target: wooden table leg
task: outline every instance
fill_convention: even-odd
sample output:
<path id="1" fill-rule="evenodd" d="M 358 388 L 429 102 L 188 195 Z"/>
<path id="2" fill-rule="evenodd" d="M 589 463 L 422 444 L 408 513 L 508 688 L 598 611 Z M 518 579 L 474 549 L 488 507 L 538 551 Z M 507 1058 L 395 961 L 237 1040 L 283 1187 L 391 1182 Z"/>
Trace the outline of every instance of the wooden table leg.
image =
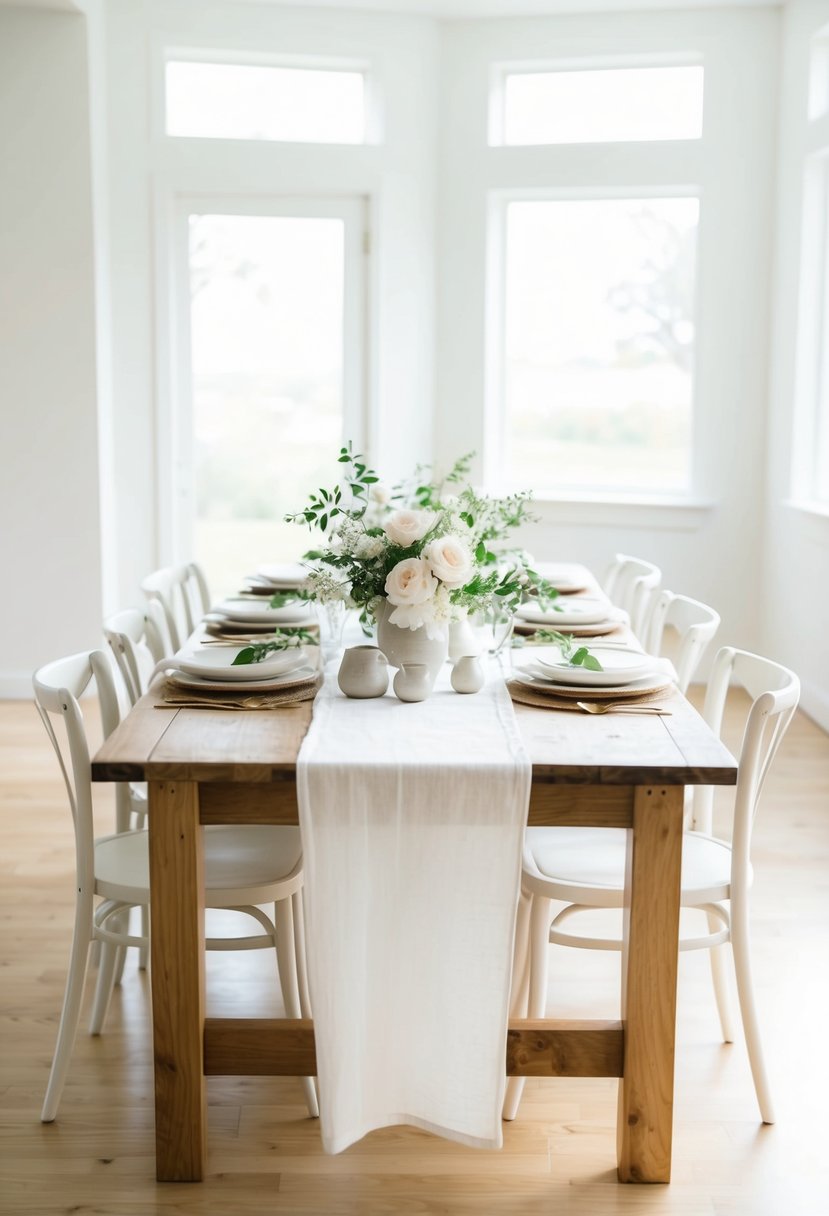
<path id="1" fill-rule="evenodd" d="M 627 1182 L 669 1182 L 671 1170 L 676 995 L 683 816 L 683 787 L 640 787 L 635 792 L 633 828 L 628 834 L 628 848 L 622 972 L 622 1016 L 624 1027 L 624 1074 L 620 1081 L 617 1127 L 618 1179 Z"/>
<path id="2" fill-rule="evenodd" d="M 158 1181 L 201 1181 L 206 1159 L 206 1116 L 203 1041 L 205 1009 L 204 961 L 204 890 L 203 853 L 198 808 L 198 785 L 175 781 L 152 781 L 149 785 L 149 837 L 151 897 L 151 966 L 154 1043 L 156 1136 L 156 1168 Z"/>

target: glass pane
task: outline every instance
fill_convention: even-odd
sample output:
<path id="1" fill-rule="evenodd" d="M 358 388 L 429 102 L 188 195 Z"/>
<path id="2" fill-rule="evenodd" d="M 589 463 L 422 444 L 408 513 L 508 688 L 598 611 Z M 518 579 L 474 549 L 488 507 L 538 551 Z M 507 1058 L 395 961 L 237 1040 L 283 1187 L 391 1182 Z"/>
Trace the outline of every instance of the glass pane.
<path id="1" fill-rule="evenodd" d="M 283 522 L 283 515 L 304 505 L 309 489 L 330 477 L 331 459 L 342 438 L 343 387 L 344 222 L 340 219 L 233 215 L 191 215 L 190 224 L 192 394 L 196 521 L 196 558 L 205 566 L 211 588 L 218 592 L 238 589 L 241 577 L 262 563 L 297 558 L 310 546 L 306 530 Z"/>
<path id="2" fill-rule="evenodd" d="M 809 120 L 814 120 L 829 112 L 829 27 L 824 27 L 811 39 L 809 81 L 808 116 Z"/>
<path id="3" fill-rule="evenodd" d="M 699 66 L 674 67 L 541 72 L 508 74 L 504 86 L 504 144 L 512 145 L 696 139 L 702 135 L 704 69 Z"/>
<path id="4" fill-rule="evenodd" d="M 362 143 L 365 135 L 363 73 L 351 71 L 313 70 L 244 65 L 170 61 L 166 66 L 166 131 L 173 136 L 336 143 Z"/>
<path id="5" fill-rule="evenodd" d="M 576 201 L 513 202 L 507 212 L 505 347 L 506 469 L 510 482 L 549 491 L 565 488 L 683 491 L 690 486 L 694 289 L 698 200 L 691 197 Z"/>

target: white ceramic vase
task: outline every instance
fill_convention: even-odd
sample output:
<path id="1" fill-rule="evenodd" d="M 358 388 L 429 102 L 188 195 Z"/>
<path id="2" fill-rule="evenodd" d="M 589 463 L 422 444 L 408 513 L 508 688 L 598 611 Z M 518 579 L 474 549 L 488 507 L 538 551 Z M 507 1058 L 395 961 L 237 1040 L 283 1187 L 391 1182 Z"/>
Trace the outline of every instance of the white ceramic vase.
<path id="1" fill-rule="evenodd" d="M 445 627 L 440 638 L 430 638 L 424 627 L 413 630 L 400 628 L 387 619 L 395 607 L 384 600 L 377 614 L 377 643 L 387 658 L 389 665 L 398 669 L 407 664 L 423 664 L 428 668 L 431 685 L 433 684 L 441 667 L 447 658 L 448 642 L 448 631 Z"/>

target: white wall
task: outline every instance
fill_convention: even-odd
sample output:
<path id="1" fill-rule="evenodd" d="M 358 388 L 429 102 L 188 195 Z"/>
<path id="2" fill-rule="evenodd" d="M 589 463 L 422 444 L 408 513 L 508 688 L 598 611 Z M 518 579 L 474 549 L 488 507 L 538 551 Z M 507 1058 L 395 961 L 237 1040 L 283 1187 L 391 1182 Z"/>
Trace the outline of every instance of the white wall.
<path id="1" fill-rule="evenodd" d="M 765 562 L 762 589 L 765 652 L 792 667 L 802 678 L 802 705 L 825 729 L 829 729 L 829 647 L 825 638 L 829 610 L 829 513 L 805 502 L 798 506 L 799 488 L 792 483 L 793 436 L 796 411 L 796 359 L 798 326 L 801 321 L 799 292 L 804 163 L 808 137 L 806 123 L 809 69 L 809 46 L 813 33 L 829 24 L 829 0 L 790 0 L 783 17 L 776 239 L 773 297 L 774 304 L 768 464 Z"/>
<path id="2" fill-rule="evenodd" d="M 613 494 L 605 503 L 567 498 L 538 504 L 543 523 L 526 531 L 527 546 L 540 559 L 582 560 L 601 573 L 617 549 L 660 563 L 668 587 L 711 603 L 723 614 L 722 642 L 751 647 L 759 644 L 758 567 L 761 559 L 770 259 L 774 174 L 779 15 L 776 10 L 720 10 L 713 12 L 628 13 L 447 24 L 443 40 L 443 126 L 440 185 L 440 257 L 436 444 L 441 458 L 473 448 L 486 457 L 484 369 L 488 352 L 484 264 L 488 196 L 492 191 L 561 187 L 600 188 L 615 184 L 660 187 L 697 185 L 701 198 L 698 278 L 695 471 L 692 506 Z M 582 147 L 496 148 L 487 147 L 487 97 L 492 63 L 643 53 L 702 53 L 705 70 L 705 126 L 702 140 L 668 145 L 591 145 Z"/>
<path id="3" fill-rule="evenodd" d="M 2 476 L 0 483 L 0 568 L 4 573 L 0 633 L 0 696 L 29 696 L 32 669 L 53 657 L 98 644 L 101 606 L 93 250 L 85 19 L 81 15 L 0 7 L 0 360 L 0 415 L 2 419 Z"/>

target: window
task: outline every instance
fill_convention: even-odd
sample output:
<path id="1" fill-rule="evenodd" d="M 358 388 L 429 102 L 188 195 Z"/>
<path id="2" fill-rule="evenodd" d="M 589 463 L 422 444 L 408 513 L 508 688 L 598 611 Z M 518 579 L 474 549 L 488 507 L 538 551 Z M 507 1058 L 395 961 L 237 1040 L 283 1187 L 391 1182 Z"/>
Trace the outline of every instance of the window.
<path id="1" fill-rule="evenodd" d="M 505 242 L 501 375 L 501 477 L 510 485 L 531 485 L 539 489 L 688 491 L 691 481 L 692 372 L 694 356 L 694 298 L 698 199 L 690 197 L 510 200 L 502 211 Z"/>
<path id="2" fill-rule="evenodd" d="M 180 405 L 185 461 L 191 471 L 189 546 L 218 592 L 236 590 L 243 575 L 270 556 L 298 558 L 308 546 L 308 535 L 282 518 L 304 502 L 309 488 L 329 473 L 331 456 L 346 435 L 361 434 L 360 386 L 362 209 L 359 203 L 334 205 L 310 200 L 303 206 L 292 203 L 285 214 L 243 214 L 185 207 L 182 227 L 190 286 L 182 294 L 182 329 L 190 334 L 189 352 L 182 352 L 189 382 Z"/>
<path id="3" fill-rule="evenodd" d="M 795 499 L 829 503 L 829 150 L 807 159 L 804 186 L 803 242 L 801 260 L 796 392 L 798 421 L 793 488 Z"/>
<path id="4" fill-rule="evenodd" d="M 496 91 L 490 143 L 525 145 L 698 139 L 702 132 L 704 70 L 700 65 L 507 72 L 502 78 L 502 89 Z"/>
<path id="5" fill-rule="evenodd" d="M 166 63 L 166 131 L 168 135 L 227 139 L 356 144 L 365 141 L 365 78 L 362 72 L 354 71 L 171 60 Z"/>
<path id="6" fill-rule="evenodd" d="M 825 27 L 814 35 L 811 42 L 808 109 L 808 120 L 814 120 L 829 113 L 829 27 Z"/>

